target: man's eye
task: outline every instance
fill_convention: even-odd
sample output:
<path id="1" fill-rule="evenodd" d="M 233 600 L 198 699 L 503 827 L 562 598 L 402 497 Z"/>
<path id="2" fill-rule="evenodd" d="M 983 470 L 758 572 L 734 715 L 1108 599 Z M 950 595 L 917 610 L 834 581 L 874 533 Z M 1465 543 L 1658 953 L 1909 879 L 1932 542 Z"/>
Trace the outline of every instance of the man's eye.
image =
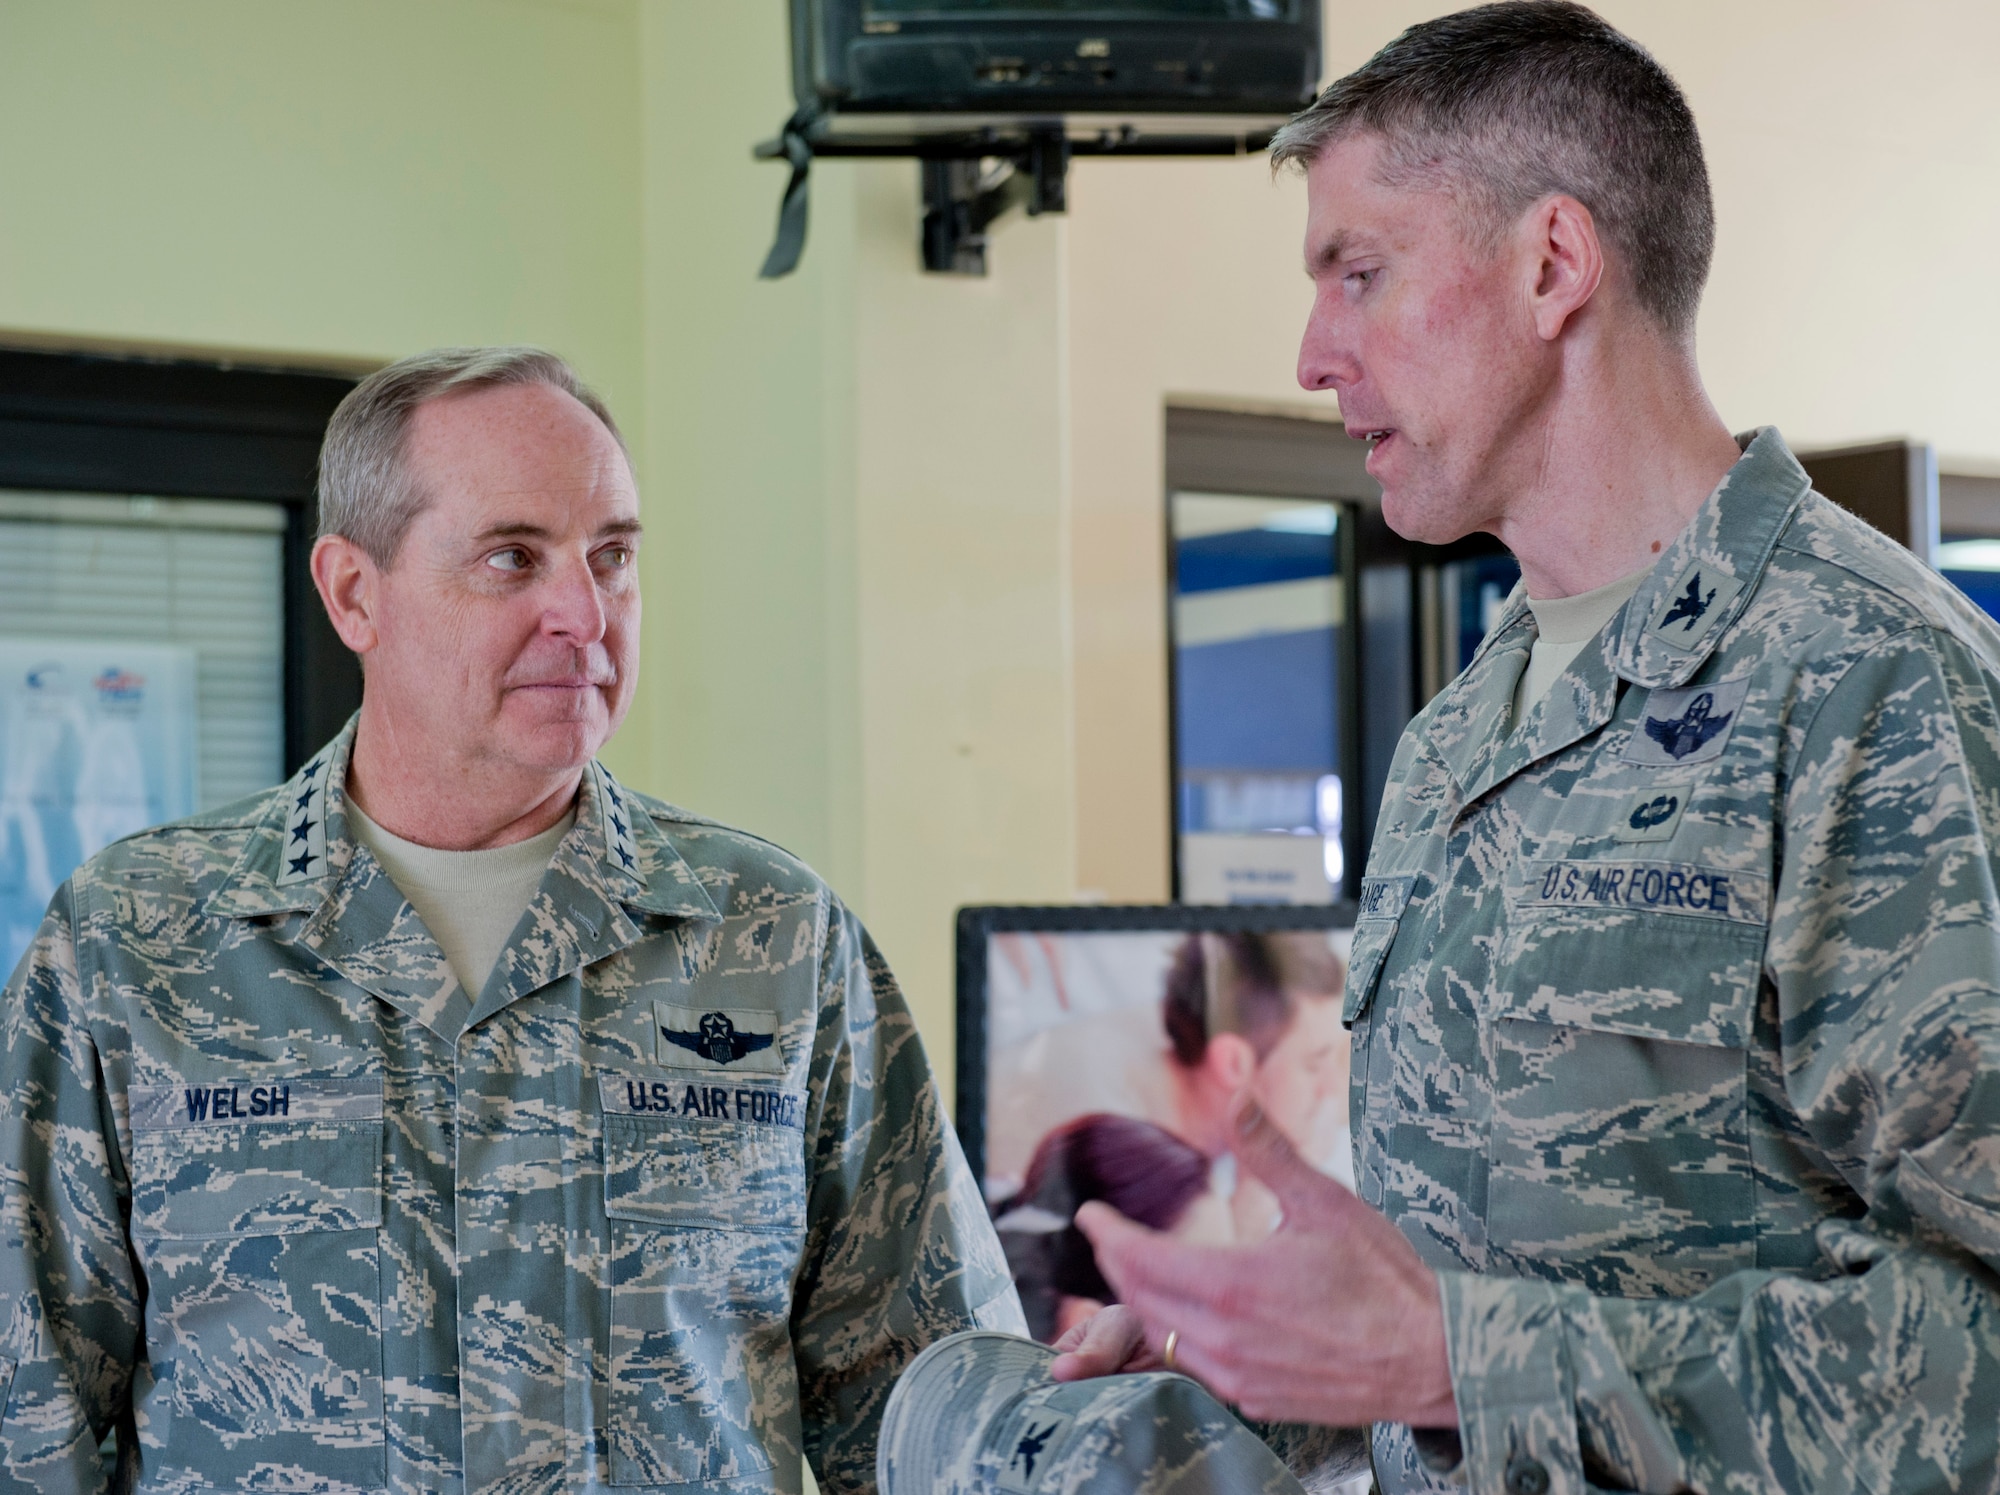
<path id="1" fill-rule="evenodd" d="M 608 567 L 615 569 L 621 569 L 628 565 L 632 558 L 632 549 L 627 546 L 620 545 L 608 547 L 599 553 L 601 562 Z"/>
<path id="2" fill-rule="evenodd" d="M 1351 288 L 1357 290 L 1365 289 L 1372 281 L 1376 272 L 1372 270 L 1356 270 L 1348 273 L 1344 278 Z"/>
<path id="3" fill-rule="evenodd" d="M 501 571 L 512 572 L 525 569 L 528 563 L 528 556 L 524 549 L 517 547 L 511 547 L 494 553 L 487 558 L 488 566 Z"/>

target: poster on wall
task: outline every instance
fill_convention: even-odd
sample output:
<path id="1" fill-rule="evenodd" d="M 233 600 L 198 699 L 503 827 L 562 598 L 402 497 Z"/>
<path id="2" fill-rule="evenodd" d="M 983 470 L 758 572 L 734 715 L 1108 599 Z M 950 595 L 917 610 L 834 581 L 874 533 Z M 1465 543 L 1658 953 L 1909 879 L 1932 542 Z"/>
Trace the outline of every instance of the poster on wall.
<path id="1" fill-rule="evenodd" d="M 1347 1109 L 1349 1042 L 1339 1020 L 1349 931 L 1342 909 L 1155 909 L 967 909 L 960 914 L 959 1123 L 1036 1338 L 1048 1342 L 1113 1298 L 1073 1217 L 1084 1201 L 1101 1199 L 1137 1221 L 1188 1240 L 1216 1243 L 1260 1240 L 1281 1222 L 1276 1196 L 1234 1161 L 1229 1120 L 1243 1100 L 1254 1100 L 1309 1161 L 1334 1178 L 1352 1183 Z M 1157 927 L 1076 927 L 1094 919 L 1110 925 L 1154 923 Z"/>
<path id="2" fill-rule="evenodd" d="M 190 649 L 152 644 L 56 641 L 0 637 L 0 972 L 10 972 L 32 939 L 53 893 L 81 862 L 116 839 L 153 824 L 192 813 L 196 803 L 195 653 Z"/>

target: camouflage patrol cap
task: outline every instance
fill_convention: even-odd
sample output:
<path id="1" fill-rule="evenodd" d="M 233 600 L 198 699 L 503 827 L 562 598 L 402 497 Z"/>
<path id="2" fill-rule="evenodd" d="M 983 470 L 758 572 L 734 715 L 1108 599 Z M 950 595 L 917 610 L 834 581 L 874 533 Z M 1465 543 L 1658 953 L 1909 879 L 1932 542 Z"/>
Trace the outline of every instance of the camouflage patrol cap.
<path id="1" fill-rule="evenodd" d="M 1247 1495 L 1300 1495 L 1302 1488 L 1267 1446 L 1196 1382 L 1180 1375 L 1144 1372 L 1062 1384 L 1048 1378 L 1055 1352 L 1029 1339 L 974 1329 L 938 1341 L 916 1358 L 895 1386 L 886 1409 L 878 1447 L 877 1480 L 883 1495 Z"/>

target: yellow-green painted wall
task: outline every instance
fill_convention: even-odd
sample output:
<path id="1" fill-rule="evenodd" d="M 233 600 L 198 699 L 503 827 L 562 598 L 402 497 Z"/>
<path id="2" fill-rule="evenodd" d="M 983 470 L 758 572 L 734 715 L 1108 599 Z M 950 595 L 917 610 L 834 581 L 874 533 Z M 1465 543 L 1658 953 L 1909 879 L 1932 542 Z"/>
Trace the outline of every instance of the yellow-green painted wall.
<path id="1" fill-rule="evenodd" d="M 643 449 L 643 360 L 640 324 L 640 81 L 636 0 L 354 0 L 280 5 L 263 0 L 10 0 L 0 8 L 0 340 L 215 352 L 264 362 L 371 366 L 426 347 L 454 343 L 538 342 L 568 355 L 625 415 Z M 646 758 L 643 724 L 613 749 L 622 770 Z"/>

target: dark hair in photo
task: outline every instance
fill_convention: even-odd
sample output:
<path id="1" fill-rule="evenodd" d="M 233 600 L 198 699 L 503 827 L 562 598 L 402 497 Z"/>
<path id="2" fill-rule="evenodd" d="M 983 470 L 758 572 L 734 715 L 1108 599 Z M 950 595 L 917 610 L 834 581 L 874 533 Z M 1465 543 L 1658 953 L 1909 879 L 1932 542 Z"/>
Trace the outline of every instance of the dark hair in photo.
<path id="1" fill-rule="evenodd" d="M 1090 1200 L 1103 1200 L 1128 1218 L 1157 1230 L 1170 1230 L 1207 1186 L 1210 1163 L 1199 1151 L 1158 1125 L 1110 1113 L 1091 1113 L 1049 1131 L 1035 1150 L 1019 1192 L 992 1208 L 1034 1334 L 1046 1343 L 1052 1335 L 1060 1298 L 1081 1297 L 1109 1303 L 1116 1295 L 1099 1270 L 1089 1241 L 1072 1222 L 1077 1207 Z M 1009 1229 L 1007 1215 L 1028 1207 L 1041 1214 L 1043 1227 L 1025 1233 Z M 1049 1230 L 1058 1220 L 1070 1223 Z"/>
<path id="2" fill-rule="evenodd" d="M 1461 196 L 1488 240 L 1496 238 L 1532 204 L 1552 194 L 1572 196 L 1590 211 L 1604 238 L 1631 272 L 1637 300 L 1668 332 L 1690 335 L 1714 251 L 1714 209 L 1700 140 L 1691 110 L 1674 80 L 1647 51 L 1583 6 L 1566 0 L 1504 0 L 1411 26 L 1357 70 L 1333 83 L 1272 139 L 1272 164 L 1311 163 L 1338 140 L 1362 133 L 1384 141 L 1384 176 L 1391 184 L 1435 187 Z"/>
<path id="3" fill-rule="evenodd" d="M 1329 998 L 1340 993 L 1343 973 L 1339 959 L 1321 938 L 1238 931 L 1190 935 L 1176 950 L 1167 975 L 1161 1003 L 1162 1022 L 1176 1061 L 1187 1069 L 1201 1064 L 1212 1036 L 1226 1032 L 1242 1035 L 1260 1060 L 1280 1041 L 1295 1015 L 1293 990 Z"/>

